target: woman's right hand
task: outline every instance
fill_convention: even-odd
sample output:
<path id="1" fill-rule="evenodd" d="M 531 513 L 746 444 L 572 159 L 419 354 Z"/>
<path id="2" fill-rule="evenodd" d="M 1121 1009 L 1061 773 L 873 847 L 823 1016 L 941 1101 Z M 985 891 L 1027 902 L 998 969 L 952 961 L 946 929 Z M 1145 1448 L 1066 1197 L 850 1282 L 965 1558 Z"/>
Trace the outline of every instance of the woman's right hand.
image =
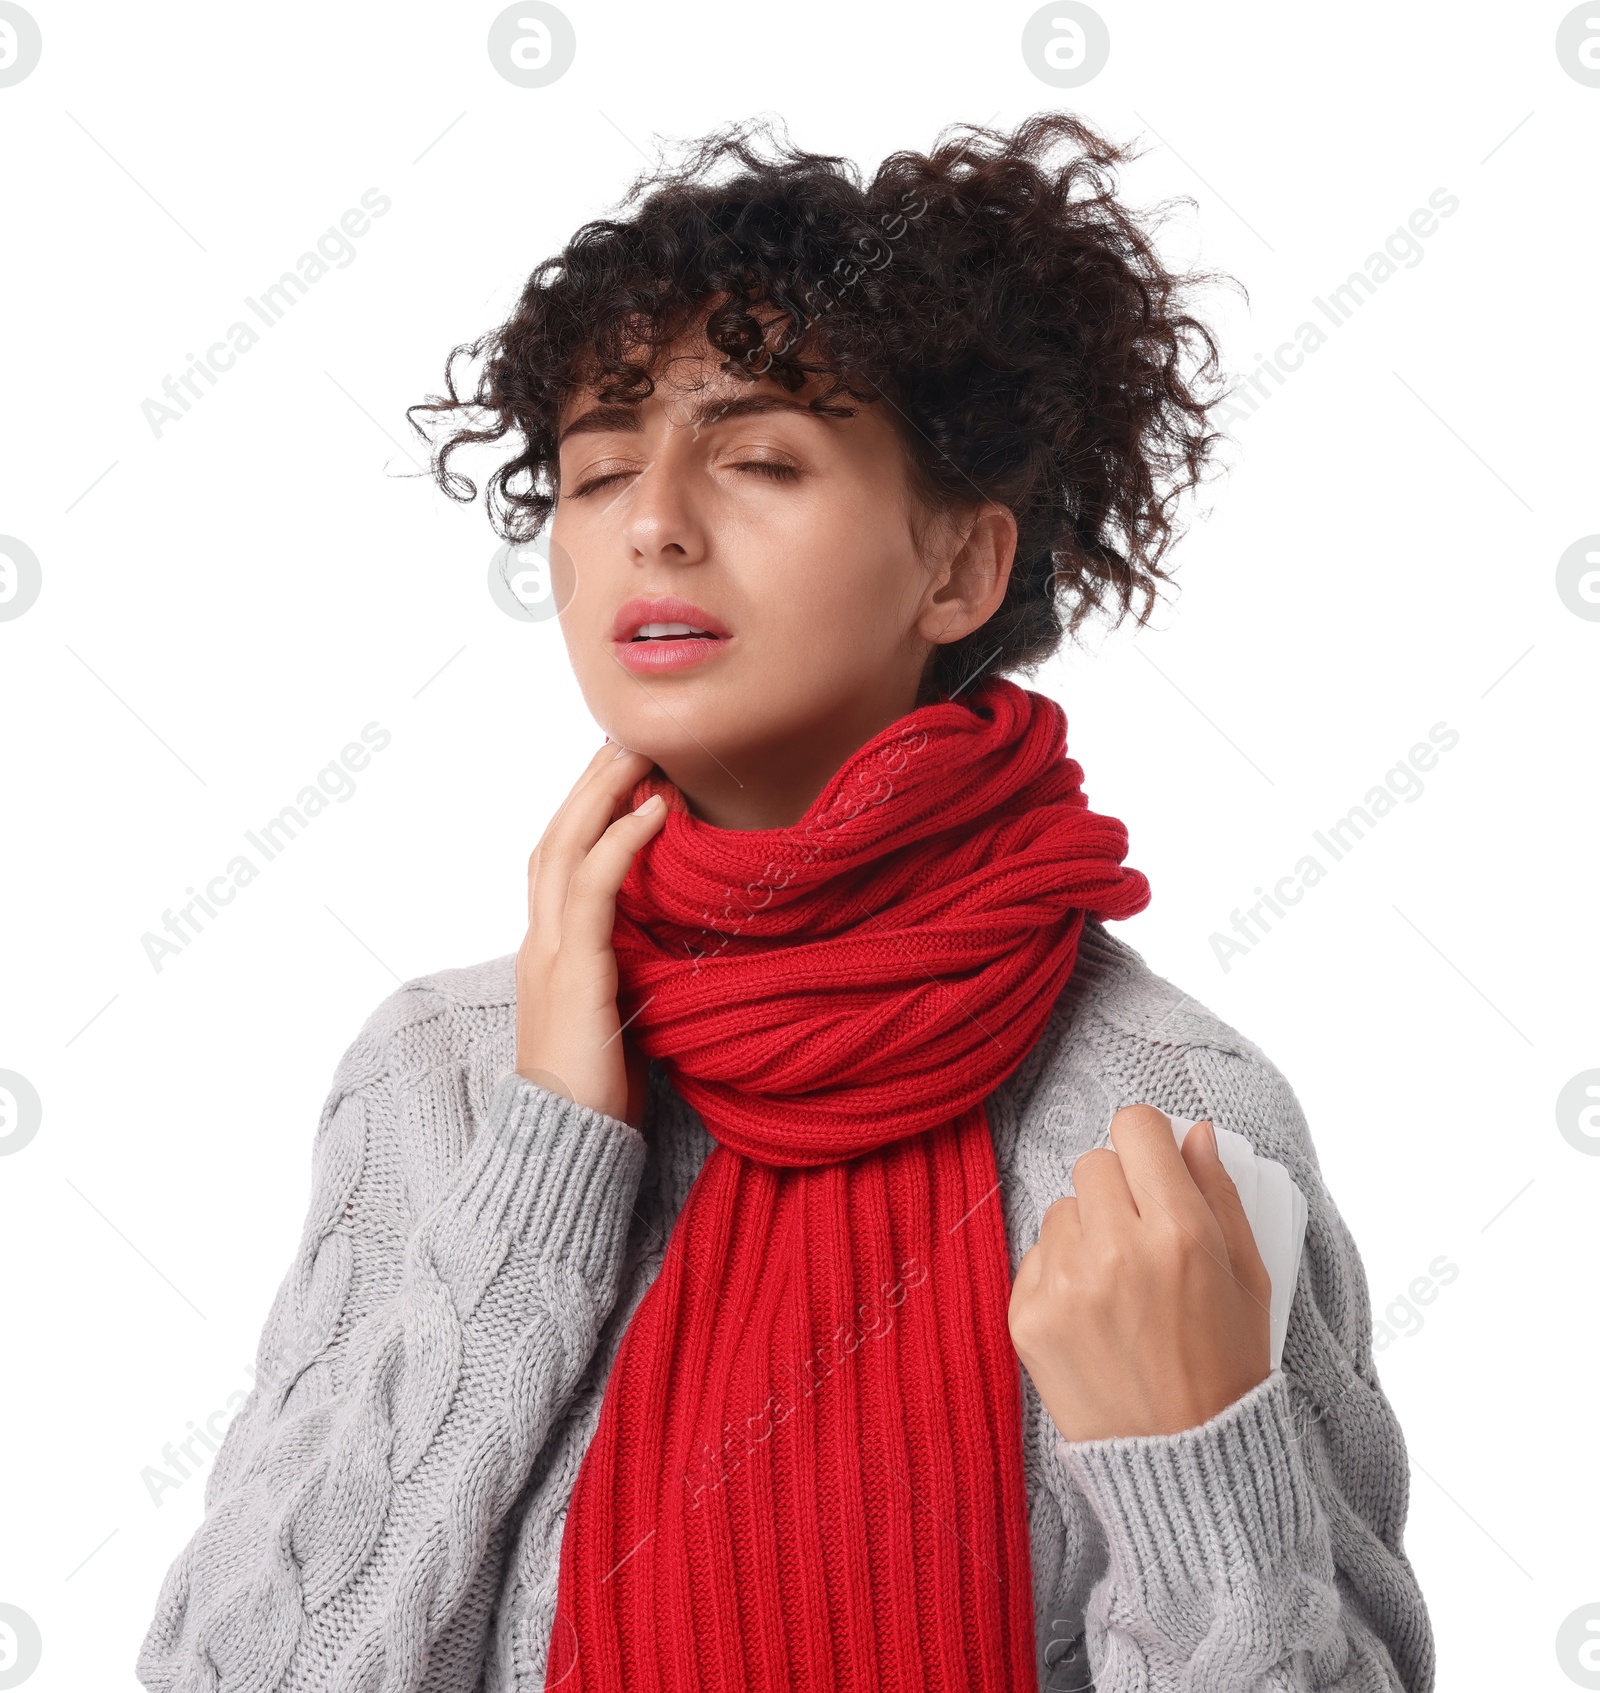
<path id="1" fill-rule="evenodd" d="M 600 748 L 547 827 L 529 861 L 528 928 L 516 960 L 516 1072 L 533 1082 L 639 1128 L 643 1119 L 646 1061 L 622 1029 L 617 1005 L 618 971 L 611 942 L 617 893 L 638 850 L 664 823 L 668 807 L 659 795 L 612 822 L 614 810 L 653 765 L 647 755 L 608 742 Z"/>

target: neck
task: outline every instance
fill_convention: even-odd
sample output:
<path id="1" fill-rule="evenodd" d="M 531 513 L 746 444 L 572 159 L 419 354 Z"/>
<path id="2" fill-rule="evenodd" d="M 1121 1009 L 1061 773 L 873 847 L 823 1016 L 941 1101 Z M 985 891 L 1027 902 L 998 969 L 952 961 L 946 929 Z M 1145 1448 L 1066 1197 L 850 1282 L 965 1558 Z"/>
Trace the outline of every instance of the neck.
<path id="1" fill-rule="evenodd" d="M 871 738 L 914 708 L 917 694 L 902 689 L 890 695 L 852 702 L 846 710 L 787 729 L 781 738 L 727 750 L 723 758 L 701 746 L 660 762 L 660 768 L 682 793 L 694 817 L 715 827 L 742 831 L 784 828 L 797 823 L 847 759 Z"/>

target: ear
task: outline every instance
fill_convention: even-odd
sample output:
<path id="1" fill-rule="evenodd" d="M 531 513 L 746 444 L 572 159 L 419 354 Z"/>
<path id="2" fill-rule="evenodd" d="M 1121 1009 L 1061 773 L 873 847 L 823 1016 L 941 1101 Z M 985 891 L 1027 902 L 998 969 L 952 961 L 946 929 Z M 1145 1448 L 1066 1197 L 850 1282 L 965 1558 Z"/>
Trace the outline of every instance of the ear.
<path id="1" fill-rule="evenodd" d="M 936 645 L 958 640 L 985 624 L 1004 601 L 1017 543 L 1017 522 L 1009 508 L 991 500 L 957 521 L 938 525 L 938 540 L 929 559 L 931 582 L 916 628 L 923 638 Z"/>

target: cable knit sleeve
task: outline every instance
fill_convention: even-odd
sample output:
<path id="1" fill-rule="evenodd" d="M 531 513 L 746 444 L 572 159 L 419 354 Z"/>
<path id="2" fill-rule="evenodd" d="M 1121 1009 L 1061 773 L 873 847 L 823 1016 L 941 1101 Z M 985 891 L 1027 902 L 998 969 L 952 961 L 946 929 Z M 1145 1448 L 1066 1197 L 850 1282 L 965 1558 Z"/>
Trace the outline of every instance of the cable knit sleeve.
<path id="1" fill-rule="evenodd" d="M 617 1295 L 629 1221 L 645 1158 L 643 1139 L 629 1126 L 507 1073 L 454 1166 L 439 1169 L 414 1216 L 402 1203 L 389 1076 L 334 1089 L 316 1133 L 311 1216 L 262 1334 L 256 1384 L 226 1437 L 207 1485 L 204 1521 L 168 1572 L 136 1665 L 142 1685 L 168 1693 L 463 1693 L 477 1689 L 511 1510 L 540 1449 L 568 1402 Z"/>
<path id="2" fill-rule="evenodd" d="M 1310 1215 L 1281 1369 L 1209 1422 L 1176 1435 L 1059 1443 L 1056 1451 L 1105 1533 L 1108 1562 L 1089 1599 L 1085 1622 L 1096 1693 L 1300 1693 L 1305 1690 L 1429 1692 L 1434 1678 L 1433 1640 L 1425 1605 L 1402 1543 L 1409 1482 L 1404 1439 L 1372 1366 L 1370 1301 L 1359 1254 L 1323 1184 L 1300 1106 L 1284 1079 L 1260 1053 L 1191 1049 L 1185 1058 L 1201 1115 L 1246 1135 L 1259 1152 L 1285 1163 L 1307 1197 Z"/>

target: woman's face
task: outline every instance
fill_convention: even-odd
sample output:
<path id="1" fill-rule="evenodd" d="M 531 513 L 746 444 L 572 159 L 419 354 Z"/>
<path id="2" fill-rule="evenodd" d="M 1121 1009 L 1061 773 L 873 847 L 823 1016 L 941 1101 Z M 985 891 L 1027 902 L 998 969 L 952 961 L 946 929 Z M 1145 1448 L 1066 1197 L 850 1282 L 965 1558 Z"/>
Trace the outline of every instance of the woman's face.
<path id="1" fill-rule="evenodd" d="M 702 338 L 674 348 L 651 397 L 638 406 L 600 405 L 589 391 L 573 397 L 561 418 L 560 489 L 551 529 L 552 569 L 569 656 L 589 710 L 611 738 L 651 756 L 705 820 L 728 828 L 776 827 L 795 821 L 851 751 L 913 707 L 933 644 L 959 639 L 987 619 L 1003 599 L 1016 534 L 1010 512 L 974 496 L 974 512 L 958 520 L 923 524 L 924 551 L 917 550 L 903 448 L 882 403 L 859 407 L 850 419 L 820 416 L 771 381 L 723 374 Z"/>

